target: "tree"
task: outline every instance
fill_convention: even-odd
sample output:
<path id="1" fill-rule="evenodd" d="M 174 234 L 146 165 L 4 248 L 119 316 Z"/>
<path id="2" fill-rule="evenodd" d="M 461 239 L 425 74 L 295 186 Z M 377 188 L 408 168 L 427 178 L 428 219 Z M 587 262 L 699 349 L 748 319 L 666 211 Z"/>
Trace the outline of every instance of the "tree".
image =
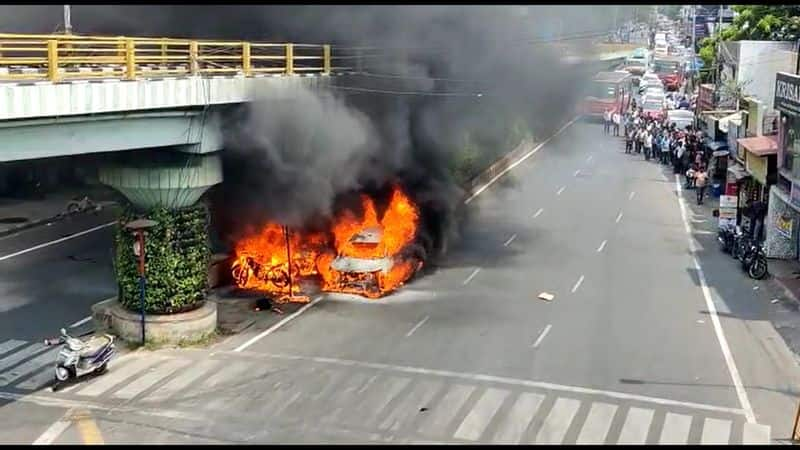
<path id="1" fill-rule="evenodd" d="M 718 62 L 716 56 L 717 44 L 722 41 L 753 40 L 794 41 L 800 39 L 800 6 L 794 5 L 739 5 L 732 8 L 738 14 L 734 19 L 732 25 L 714 36 L 703 40 L 700 44 L 699 55 L 708 70 L 701 75 L 704 80 L 708 80 L 715 66 Z"/>

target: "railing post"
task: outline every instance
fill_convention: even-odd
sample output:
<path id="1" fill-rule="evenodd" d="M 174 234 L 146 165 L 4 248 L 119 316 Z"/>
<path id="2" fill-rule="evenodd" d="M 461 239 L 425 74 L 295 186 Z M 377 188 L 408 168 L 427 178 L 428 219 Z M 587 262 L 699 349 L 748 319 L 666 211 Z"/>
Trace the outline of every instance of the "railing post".
<path id="1" fill-rule="evenodd" d="M 285 45 L 285 74 L 290 75 L 294 73 L 293 60 L 293 46 L 290 42 Z"/>
<path id="2" fill-rule="evenodd" d="M 168 49 L 168 45 L 166 41 L 166 39 L 162 39 L 162 41 L 160 47 L 161 59 L 162 57 L 161 63 L 163 64 L 167 64 L 167 58 L 166 60 Z"/>
<path id="3" fill-rule="evenodd" d="M 246 77 L 252 76 L 251 57 L 251 44 L 248 42 L 242 42 L 242 62 L 243 72 Z"/>
<path id="4" fill-rule="evenodd" d="M 323 46 L 323 74 L 328 75 L 331 71 L 331 47 L 328 43 Z"/>
<path id="5" fill-rule="evenodd" d="M 125 42 L 125 58 L 126 72 L 125 76 L 127 80 L 134 80 L 136 77 L 136 71 L 135 48 L 135 42 L 131 39 L 127 39 Z"/>
<path id="6" fill-rule="evenodd" d="M 198 75 L 199 71 L 199 63 L 198 59 L 199 47 L 197 41 L 191 41 L 189 45 L 190 70 L 190 74 L 193 76 Z"/>
<path id="7" fill-rule="evenodd" d="M 47 70 L 48 74 L 48 78 L 51 82 L 55 82 L 59 81 L 59 75 L 58 68 L 59 64 L 58 57 L 58 40 L 47 40 L 47 49 L 48 65 Z"/>

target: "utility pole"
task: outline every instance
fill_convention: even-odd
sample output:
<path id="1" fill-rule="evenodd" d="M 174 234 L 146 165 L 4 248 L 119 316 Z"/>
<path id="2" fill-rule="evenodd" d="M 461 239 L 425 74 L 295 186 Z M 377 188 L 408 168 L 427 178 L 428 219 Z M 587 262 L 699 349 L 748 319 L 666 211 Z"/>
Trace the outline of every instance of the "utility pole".
<path id="1" fill-rule="evenodd" d="M 69 35 L 72 34 L 71 17 L 71 10 L 70 5 L 63 5 L 63 10 L 65 30 L 65 34 Z"/>
<path id="2" fill-rule="evenodd" d="M 692 29 L 691 33 L 692 39 L 692 52 L 693 56 L 696 51 L 696 5 L 692 5 Z"/>

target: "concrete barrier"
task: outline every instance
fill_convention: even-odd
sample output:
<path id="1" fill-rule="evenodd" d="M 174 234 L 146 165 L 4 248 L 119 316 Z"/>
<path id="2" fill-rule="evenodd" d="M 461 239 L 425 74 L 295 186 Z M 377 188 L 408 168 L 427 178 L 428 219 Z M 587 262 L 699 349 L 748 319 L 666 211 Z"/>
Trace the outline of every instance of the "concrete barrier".
<path id="1" fill-rule="evenodd" d="M 217 327 L 217 302 L 207 300 L 200 308 L 185 313 L 158 315 L 145 315 L 145 332 L 147 342 L 163 344 L 172 344 L 196 342 L 208 337 L 211 333 L 215 332 Z M 106 332 L 115 335 L 122 340 L 135 343 L 141 341 L 141 328 L 140 315 L 125 308 L 115 298 L 92 305 L 92 315 L 96 333 Z"/>

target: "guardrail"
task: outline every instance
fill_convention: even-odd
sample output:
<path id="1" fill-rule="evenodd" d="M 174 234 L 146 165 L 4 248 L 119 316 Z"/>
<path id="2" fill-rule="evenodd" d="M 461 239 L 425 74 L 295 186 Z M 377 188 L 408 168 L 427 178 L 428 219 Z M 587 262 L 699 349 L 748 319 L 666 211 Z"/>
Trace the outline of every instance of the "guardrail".
<path id="1" fill-rule="evenodd" d="M 237 41 L 216 41 L 163 38 L 111 37 L 68 35 L 25 35 L 0 33 L 0 80 L 34 79 L 56 82 L 72 78 L 116 78 L 128 80 L 163 76 L 237 74 L 248 76 L 267 73 L 276 74 L 315 73 L 328 74 L 334 70 L 351 68 L 332 66 L 331 46 L 318 44 L 268 43 Z"/>

